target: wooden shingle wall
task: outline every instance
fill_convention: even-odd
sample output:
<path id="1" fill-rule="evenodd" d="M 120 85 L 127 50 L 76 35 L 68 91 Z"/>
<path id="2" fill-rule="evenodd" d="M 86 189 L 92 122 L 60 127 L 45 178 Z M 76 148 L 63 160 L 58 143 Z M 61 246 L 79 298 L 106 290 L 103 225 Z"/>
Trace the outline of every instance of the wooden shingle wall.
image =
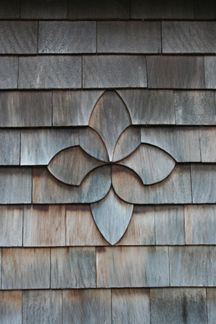
<path id="1" fill-rule="evenodd" d="M 183 324 L 216 324 L 216 91 L 216 1 L 130 0 L 89 1 L 79 0 L 33 0 L 0 0 L 0 280 L 0 324 L 74 323 Z"/>

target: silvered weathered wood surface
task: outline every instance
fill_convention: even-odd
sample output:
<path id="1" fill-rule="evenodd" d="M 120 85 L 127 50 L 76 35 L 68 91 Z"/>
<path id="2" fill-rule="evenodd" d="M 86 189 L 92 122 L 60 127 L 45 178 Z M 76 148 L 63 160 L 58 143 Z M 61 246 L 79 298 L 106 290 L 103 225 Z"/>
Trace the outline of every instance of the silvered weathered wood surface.
<path id="1" fill-rule="evenodd" d="M 20 14 L 22 18 L 27 19 L 55 19 L 59 19 L 59 18 L 63 19 L 67 18 L 67 2 L 66 0 L 62 0 L 60 4 L 58 0 L 52 0 L 48 2 L 46 1 L 40 0 L 34 1 L 31 3 L 27 0 L 22 0 L 21 5 L 21 12 Z"/>
<path id="2" fill-rule="evenodd" d="M 201 155 L 201 159 L 203 163 L 208 162 L 216 162 L 216 151 L 215 147 L 216 147 L 215 141 L 216 135 L 216 128 L 212 128 L 214 127 L 205 129 L 201 132 L 200 133 L 200 143 Z M 216 111 L 216 106 L 215 109 Z"/>
<path id="3" fill-rule="evenodd" d="M 23 219 L 23 209 L 22 207 L 14 206 L 16 207 L 8 206 L 0 206 L 0 246 L 22 246 L 22 241 Z"/>
<path id="4" fill-rule="evenodd" d="M 18 84 L 18 58 L 16 57 L 11 57 L 3 56 L 5 57 L 0 57 L 0 89 L 13 89 L 17 88 Z"/>
<path id="5" fill-rule="evenodd" d="M 22 292 L 18 291 L 14 291 L 10 292 L 6 291 L 5 292 L 1 291 L 0 294 L 0 316 L 1 324 L 22 324 Z"/>
<path id="6" fill-rule="evenodd" d="M 15 131 L 7 130 L 9 131 L 1 130 L 0 131 L 0 165 L 19 165 L 20 159 L 20 131 Z"/>
<path id="7" fill-rule="evenodd" d="M 214 165 L 207 164 L 204 164 L 200 165 L 191 165 L 192 189 L 193 203 L 216 203 L 216 166 Z"/>
<path id="8" fill-rule="evenodd" d="M 206 56 L 204 60 L 205 64 L 205 80 L 206 88 L 209 89 L 216 89 L 216 80 L 215 76 L 216 70 L 216 61 L 214 56 L 208 56 L 207 58 Z"/>

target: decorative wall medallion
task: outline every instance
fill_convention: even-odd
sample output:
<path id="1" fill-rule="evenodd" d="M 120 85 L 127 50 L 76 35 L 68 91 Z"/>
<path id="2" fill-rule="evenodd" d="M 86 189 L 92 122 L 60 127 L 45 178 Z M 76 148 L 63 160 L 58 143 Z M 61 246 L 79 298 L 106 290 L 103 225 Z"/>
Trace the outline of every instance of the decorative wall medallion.
<path id="1" fill-rule="evenodd" d="M 104 168 L 110 168 L 110 185 L 103 196 L 98 200 L 91 203 L 91 209 L 94 220 L 101 233 L 110 244 L 116 244 L 124 234 L 127 228 L 133 213 L 133 199 L 130 198 L 130 192 L 133 192 L 133 196 L 137 189 L 136 187 L 151 185 L 160 182 L 170 175 L 175 166 L 175 160 L 167 153 L 157 147 L 147 144 L 141 143 L 141 133 L 140 126 L 133 126 L 129 112 L 125 104 L 118 94 L 114 91 L 106 91 L 98 100 L 90 116 L 88 129 L 91 136 L 91 142 L 83 142 L 81 133 L 84 129 L 80 129 L 80 136 L 79 145 L 67 148 L 56 154 L 51 160 L 48 165 L 48 169 L 52 175 L 60 181 L 71 186 L 81 186 L 85 179 L 96 173 L 99 178 L 104 172 Z M 121 189 L 121 194 L 118 193 L 119 184 L 121 183 L 122 177 L 134 178 L 133 186 L 126 186 Z M 94 188 L 94 183 L 88 181 L 88 192 L 100 191 L 101 188 Z M 82 196 L 81 202 L 86 201 Z M 123 182 L 127 182 L 126 178 Z"/>

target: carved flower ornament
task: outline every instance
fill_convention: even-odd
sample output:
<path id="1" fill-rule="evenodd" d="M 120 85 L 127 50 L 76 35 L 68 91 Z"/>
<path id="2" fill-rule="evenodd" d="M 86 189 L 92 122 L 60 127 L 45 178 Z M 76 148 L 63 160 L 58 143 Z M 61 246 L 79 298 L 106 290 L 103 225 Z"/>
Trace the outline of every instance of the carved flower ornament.
<path id="1" fill-rule="evenodd" d="M 111 244 L 117 243 L 125 233 L 133 213 L 134 195 L 139 194 L 139 188 L 160 182 L 170 175 L 175 166 L 175 161 L 169 154 L 154 146 L 142 143 L 141 138 L 141 126 L 133 126 L 129 112 L 125 104 L 118 94 L 114 91 L 106 91 L 98 100 L 93 110 L 89 119 L 89 126 L 93 135 L 92 136 L 90 146 L 96 146 L 94 150 L 88 149 L 88 145 L 81 145 L 67 148 L 57 153 L 51 160 L 48 165 L 48 169 L 53 176 L 60 181 L 71 186 L 81 186 L 85 180 L 93 174 L 97 177 L 103 177 L 103 174 L 108 172 L 110 184 L 104 196 L 98 201 L 94 201 L 91 205 L 91 211 L 95 222 L 99 230 L 105 239 Z M 94 182 L 88 181 L 87 185 L 92 193 L 101 189 L 94 187 Z M 124 185 L 130 177 L 132 180 L 133 186 Z M 101 188 L 102 193 L 105 188 Z"/>

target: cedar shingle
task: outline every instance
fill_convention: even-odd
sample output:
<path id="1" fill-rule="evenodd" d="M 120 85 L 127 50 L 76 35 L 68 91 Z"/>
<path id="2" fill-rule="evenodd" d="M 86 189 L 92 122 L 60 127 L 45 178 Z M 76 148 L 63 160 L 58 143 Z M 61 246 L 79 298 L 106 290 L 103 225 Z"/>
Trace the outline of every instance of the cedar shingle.
<path id="1" fill-rule="evenodd" d="M 49 88 L 81 88 L 81 57 L 63 56 L 36 56 L 34 57 L 21 57 L 19 60 L 19 79 L 18 84 L 19 88 L 24 88 L 29 89 L 33 88 L 37 89 L 40 88 L 44 89 Z"/>
<path id="2" fill-rule="evenodd" d="M 205 85 L 207 89 L 216 89 L 216 58 L 214 56 L 204 57 L 205 67 Z"/>
<path id="3" fill-rule="evenodd" d="M 0 15 L 0 19 L 14 19 L 19 18 L 20 8 L 19 9 L 20 1 L 18 0 L 9 0 L 11 1 L 5 0 L 1 0 L 1 6 Z"/>
<path id="4" fill-rule="evenodd" d="M 147 86 L 146 63 L 145 56 L 116 56 L 107 55 L 103 56 L 85 56 L 83 63 L 83 88 L 105 88 L 140 87 L 142 88 Z"/>
<path id="5" fill-rule="evenodd" d="M 216 203 L 216 165 L 204 164 L 200 165 L 192 165 L 191 169 L 192 185 L 192 189 L 193 203 Z"/>
<path id="6" fill-rule="evenodd" d="M 37 22 L 12 21 L 0 21 L 0 54 L 32 54 L 37 52 Z"/>
<path id="7" fill-rule="evenodd" d="M 148 86 L 150 88 L 174 88 L 178 89 L 205 88 L 204 65 L 204 61 L 203 57 L 181 56 L 148 56 L 147 59 Z"/>
<path id="8" fill-rule="evenodd" d="M 18 324 L 22 324 L 22 292 L 16 291 L 10 291 L 12 292 L 5 291 L 1 291 L 0 294 L 0 312 L 1 324 L 11 324 L 9 323 Z"/>
<path id="9" fill-rule="evenodd" d="M 97 27 L 97 52 L 100 53 L 161 53 L 161 37 L 160 22 L 134 22 L 126 21 L 124 22 L 98 22 Z"/>
<path id="10" fill-rule="evenodd" d="M 214 288 L 208 288 L 207 291 L 207 302 L 208 320 L 208 324 L 214 324 L 216 316 L 216 289 Z"/>
<path id="11" fill-rule="evenodd" d="M 21 0 L 21 18 L 28 19 L 63 19 L 67 17 L 67 0 L 61 0 L 61 3 L 57 0 L 45 0 L 47 1 L 41 0 L 37 0 L 29 2 L 28 0 Z"/>
<path id="12" fill-rule="evenodd" d="M 8 89 L 13 88 L 11 89 L 17 88 L 18 80 L 18 58 L 16 57 L 11 57 L 3 56 L 5 57 L 0 57 L 0 89 Z"/>
<path id="13" fill-rule="evenodd" d="M 20 133 L 19 131 L 15 131 L 7 130 L 9 131 L 1 130 L 0 131 L 0 165 L 19 165 L 20 161 Z"/>
<path id="14" fill-rule="evenodd" d="M 22 207 L 14 206 L 16 207 L 8 206 L 0 206 L 0 246 L 6 246 L 4 247 L 15 246 L 21 246 L 22 244 L 22 238 L 23 218 L 23 211 Z"/>
<path id="15" fill-rule="evenodd" d="M 216 150 L 215 148 L 216 128 L 211 127 L 213 128 L 207 128 L 200 131 L 200 141 L 201 155 L 201 159 L 203 163 L 208 162 L 216 162 Z"/>
<path id="16" fill-rule="evenodd" d="M 39 22 L 39 43 L 38 47 L 39 49 L 39 53 L 54 53 L 58 54 L 63 53 L 96 53 L 96 22 L 49 22 L 45 22 Z"/>
<path id="17" fill-rule="evenodd" d="M 204 20 L 211 19 L 215 19 L 216 17 L 216 4 L 214 0 L 207 0 L 209 1 L 201 0 L 196 0 L 196 2 L 194 4 L 194 15 L 195 19 L 206 19 Z"/>

